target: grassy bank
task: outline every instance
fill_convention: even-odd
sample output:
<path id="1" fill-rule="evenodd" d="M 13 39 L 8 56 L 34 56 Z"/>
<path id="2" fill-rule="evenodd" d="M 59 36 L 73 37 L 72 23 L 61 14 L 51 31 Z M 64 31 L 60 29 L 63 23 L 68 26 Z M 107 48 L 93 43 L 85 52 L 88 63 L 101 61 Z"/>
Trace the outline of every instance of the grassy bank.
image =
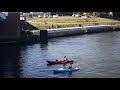
<path id="1" fill-rule="evenodd" d="M 111 19 L 97 17 L 96 19 L 95 17 L 89 18 L 83 18 L 77 17 L 67 16 L 63 16 L 65 17 L 51 18 L 36 18 L 38 17 L 34 18 L 27 18 L 27 22 L 28 22 L 32 25 L 40 29 L 57 28 L 55 27 L 60 28 L 68 27 L 83 26 L 97 25 L 99 24 L 111 25 L 115 25 L 120 26 L 120 21 Z"/>

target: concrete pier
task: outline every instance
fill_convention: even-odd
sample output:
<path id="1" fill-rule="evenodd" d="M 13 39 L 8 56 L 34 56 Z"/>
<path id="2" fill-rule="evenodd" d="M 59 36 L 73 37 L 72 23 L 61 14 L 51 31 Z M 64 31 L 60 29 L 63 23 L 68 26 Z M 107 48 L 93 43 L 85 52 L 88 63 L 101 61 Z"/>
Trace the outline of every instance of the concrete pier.
<path id="1" fill-rule="evenodd" d="M 52 29 L 48 29 L 48 36 L 49 38 L 56 37 L 68 36 L 73 35 L 84 34 L 85 32 L 85 30 L 81 27 L 74 27 L 72 28 L 66 28 Z"/>
<path id="2" fill-rule="evenodd" d="M 119 31 L 120 29 L 117 27 L 109 25 L 98 25 L 94 26 L 90 26 L 82 27 L 77 27 L 63 28 L 52 29 L 42 30 L 30 31 L 35 33 L 32 34 L 38 38 L 37 35 L 38 37 L 38 32 L 39 34 L 39 40 L 41 44 L 45 44 L 48 43 L 50 37 L 51 38 L 58 37 L 67 36 L 76 35 L 85 34 L 99 32 L 115 31 Z"/>
<path id="3" fill-rule="evenodd" d="M 116 31 L 120 30 L 116 27 L 111 25 L 95 25 L 97 26 L 92 26 L 78 27 L 64 28 L 50 29 L 46 30 L 48 31 L 48 38 L 58 37 L 67 36 L 73 35 L 84 34 L 90 33 L 101 32 L 111 31 L 115 31 L 118 30 Z"/>
<path id="4" fill-rule="evenodd" d="M 96 26 L 88 26 L 84 27 L 85 31 L 85 33 L 92 33 L 101 32 L 114 31 L 116 30 L 116 27 L 111 25 L 98 25 Z"/>
<path id="5" fill-rule="evenodd" d="M 49 40 L 49 38 L 59 37 L 68 36 L 76 35 L 85 34 L 99 32 L 115 31 L 119 31 L 120 29 L 117 27 L 109 25 L 98 25 L 94 26 L 90 26 L 80 27 L 76 27 L 62 28 L 53 29 L 41 30 L 32 30 L 28 32 L 32 34 L 28 35 L 30 34 L 27 34 L 27 39 L 23 39 L 27 41 L 24 42 L 33 42 L 38 41 L 42 44 L 47 44 Z"/>
<path id="6" fill-rule="evenodd" d="M 27 32 L 24 34 L 22 34 L 22 42 L 20 43 L 27 43 L 40 42 L 42 44 L 47 44 L 49 40 L 49 38 L 59 37 L 68 36 L 76 35 L 85 34 L 100 32 L 116 31 L 120 31 L 120 28 L 115 26 L 109 25 L 95 25 L 97 26 L 92 26 L 78 27 L 61 28 L 54 29 L 40 30 L 30 30 L 28 34 Z"/>
<path id="7" fill-rule="evenodd" d="M 48 43 L 48 31 L 46 30 L 40 30 L 40 42 L 41 44 L 45 44 Z"/>

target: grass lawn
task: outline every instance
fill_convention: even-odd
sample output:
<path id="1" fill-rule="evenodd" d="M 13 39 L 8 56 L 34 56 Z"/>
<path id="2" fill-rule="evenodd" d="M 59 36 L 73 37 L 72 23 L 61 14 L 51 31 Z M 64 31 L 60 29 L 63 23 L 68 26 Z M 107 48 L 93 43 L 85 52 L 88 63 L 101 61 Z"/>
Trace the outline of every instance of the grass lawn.
<path id="1" fill-rule="evenodd" d="M 38 17 L 31 18 L 27 18 L 27 22 L 28 22 L 32 25 L 40 29 L 42 29 L 55 28 L 57 24 L 58 28 L 71 27 L 80 26 L 78 25 L 87 26 L 99 24 L 107 24 L 120 26 L 120 21 L 118 20 L 111 19 L 105 18 L 96 17 L 95 19 L 95 17 L 89 18 L 74 17 L 70 16 L 60 16 L 62 17 L 54 18 L 36 18 Z"/>

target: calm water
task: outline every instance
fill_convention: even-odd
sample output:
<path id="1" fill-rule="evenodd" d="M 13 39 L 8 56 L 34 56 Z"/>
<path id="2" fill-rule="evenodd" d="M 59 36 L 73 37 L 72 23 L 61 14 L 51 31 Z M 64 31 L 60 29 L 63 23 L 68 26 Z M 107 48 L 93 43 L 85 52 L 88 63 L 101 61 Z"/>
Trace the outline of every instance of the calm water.
<path id="1" fill-rule="evenodd" d="M 24 46 L 16 45 L 0 46 L 0 77 L 9 78 L 58 78 L 116 78 L 120 77 L 120 32 L 107 32 L 105 33 L 101 33 L 81 35 L 75 36 L 65 37 L 50 39 L 48 44 L 47 45 L 43 45 L 38 43 Z M 63 66 L 61 65 L 47 65 L 47 64 L 46 60 L 59 59 L 64 58 L 62 57 L 66 55 L 69 59 L 71 59 L 75 60 L 75 62 L 72 67 L 76 67 L 80 68 L 80 70 L 72 73 L 72 74 L 67 73 L 55 74 L 53 73 L 53 69 L 55 69 Z"/>

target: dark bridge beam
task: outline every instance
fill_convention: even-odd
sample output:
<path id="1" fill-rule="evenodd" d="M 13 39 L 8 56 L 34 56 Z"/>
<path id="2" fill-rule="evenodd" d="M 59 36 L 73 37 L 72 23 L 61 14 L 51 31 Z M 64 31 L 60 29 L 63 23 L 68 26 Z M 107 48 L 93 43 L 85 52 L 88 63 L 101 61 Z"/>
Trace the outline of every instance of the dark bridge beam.
<path id="1" fill-rule="evenodd" d="M 3 24 L 0 28 L 1 29 L 0 32 L 0 40 L 3 41 L 18 41 L 20 38 L 20 12 L 8 12 L 8 16 L 6 18 L 5 24 L 4 22 Z"/>

